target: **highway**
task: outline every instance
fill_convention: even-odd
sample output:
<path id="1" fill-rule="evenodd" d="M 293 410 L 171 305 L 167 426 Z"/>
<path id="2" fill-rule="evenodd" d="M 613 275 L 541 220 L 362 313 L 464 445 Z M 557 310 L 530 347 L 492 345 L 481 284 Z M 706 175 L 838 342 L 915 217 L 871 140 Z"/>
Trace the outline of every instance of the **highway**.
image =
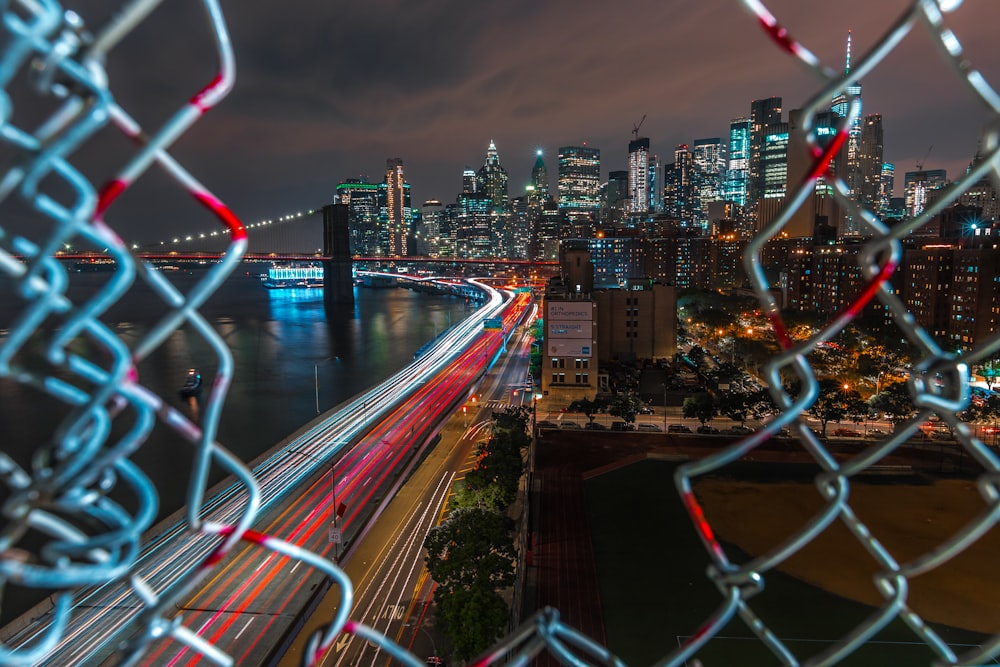
<path id="1" fill-rule="evenodd" d="M 487 436 L 492 409 L 525 400 L 530 404 L 530 395 L 519 391 L 515 398 L 510 387 L 522 385 L 527 372 L 530 337 L 523 332 L 511 338 L 507 351 L 490 370 L 475 393 L 477 401 L 465 401 L 466 411 L 456 411 L 441 430 L 442 440 L 412 474 L 362 540 L 343 567 L 355 586 L 356 597 L 351 619 L 375 629 L 421 659 L 434 654 L 446 659 L 449 652 L 446 638 L 434 629 L 431 601 L 434 585 L 424 566 L 423 542 L 428 530 L 446 518 L 446 502 L 453 483 L 476 465 L 476 444 Z M 317 665 L 328 666 L 396 664 L 381 648 L 358 637 L 343 635 Z M 338 591 L 330 591 L 279 664 L 283 667 L 300 666 L 307 637 L 335 613 L 339 603 Z"/>
<path id="2" fill-rule="evenodd" d="M 483 319 L 503 316 L 505 333 L 513 330 L 524 314 L 530 297 L 525 294 L 504 297 L 497 291 L 482 285 L 491 295 L 490 301 L 404 370 L 296 435 L 253 469 L 260 491 L 261 511 L 252 529 L 335 559 L 337 546 L 331 543 L 334 506 L 344 510 L 336 526 L 349 550 L 371 518 L 377 515 L 444 420 L 466 400 L 469 390 L 503 349 L 503 331 L 483 331 Z M 190 530 L 180 520 L 153 536 L 144 547 L 133 575 L 143 580 L 138 586 L 147 603 L 169 607 L 173 616 L 157 626 L 149 624 L 134 586 L 113 582 L 97 586 L 77 597 L 70 623 L 44 661 L 50 665 L 118 664 L 122 658 L 114 653 L 122 640 L 152 626 L 160 635 L 137 664 L 166 665 L 209 664 L 184 644 L 196 634 L 220 650 L 215 662 L 244 665 L 263 664 L 295 622 L 302 605 L 327 576 L 299 562 L 253 545 L 238 545 L 221 562 L 205 568 L 222 538 Z M 235 525 L 246 509 L 248 496 L 246 488 L 232 484 L 206 502 L 202 518 L 214 524 Z M 30 644 L 45 633 L 52 618 L 48 615 L 8 641 L 9 647 Z M 436 488 L 447 488 L 445 479 Z"/>

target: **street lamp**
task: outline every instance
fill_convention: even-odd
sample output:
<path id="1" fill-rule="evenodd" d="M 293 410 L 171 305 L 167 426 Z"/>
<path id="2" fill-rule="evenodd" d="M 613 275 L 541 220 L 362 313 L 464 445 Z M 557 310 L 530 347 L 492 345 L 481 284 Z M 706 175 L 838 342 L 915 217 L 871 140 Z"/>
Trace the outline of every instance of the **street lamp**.
<path id="1" fill-rule="evenodd" d="M 663 429 L 665 433 L 667 430 L 667 409 L 666 411 L 667 403 L 667 385 L 664 381 L 662 384 L 664 394 L 663 407 Z"/>
<path id="2" fill-rule="evenodd" d="M 434 658 L 439 656 L 433 636 L 421 625 L 416 624 L 406 623 L 403 627 L 414 627 L 418 630 L 424 633 L 430 641 L 433 654 Z"/>

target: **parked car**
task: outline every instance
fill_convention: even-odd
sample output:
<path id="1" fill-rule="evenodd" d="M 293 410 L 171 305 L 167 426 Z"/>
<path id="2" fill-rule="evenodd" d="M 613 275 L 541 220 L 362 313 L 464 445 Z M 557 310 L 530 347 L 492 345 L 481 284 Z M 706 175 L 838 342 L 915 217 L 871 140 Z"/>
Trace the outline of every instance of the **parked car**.
<path id="1" fill-rule="evenodd" d="M 931 434 L 931 438 L 935 440 L 950 440 L 954 439 L 954 435 L 950 431 L 942 430 L 936 430 Z"/>
<path id="2" fill-rule="evenodd" d="M 551 429 L 555 429 L 559 428 L 559 424 L 548 420 L 541 420 L 536 423 L 536 427 L 540 429 L 544 428 Z"/>
<path id="3" fill-rule="evenodd" d="M 865 437 L 872 438 L 883 438 L 886 434 L 885 432 L 879 429 L 869 429 Z"/>
<path id="4" fill-rule="evenodd" d="M 719 429 L 713 426 L 707 424 L 703 424 L 696 428 L 696 432 L 702 434 L 719 434 Z"/>
<path id="5" fill-rule="evenodd" d="M 731 427 L 728 431 L 729 433 L 742 435 L 747 434 L 753 432 L 751 428 L 741 425 Z"/>
<path id="6" fill-rule="evenodd" d="M 656 424 L 650 423 L 640 423 L 636 426 L 638 431 L 653 432 L 662 432 L 662 428 Z"/>
<path id="7" fill-rule="evenodd" d="M 575 422 L 569 421 L 561 421 L 561 429 L 573 429 L 580 430 L 582 429 L 581 425 Z"/>
<path id="8" fill-rule="evenodd" d="M 587 430 L 608 430 L 607 426 L 599 422 L 589 422 L 583 427 Z"/>
<path id="9" fill-rule="evenodd" d="M 862 437 L 862 433 L 856 430 L 844 427 L 838 427 L 833 431 L 833 435 L 837 437 L 854 437 L 852 438 Z"/>
<path id="10" fill-rule="evenodd" d="M 683 424 L 670 424 L 668 427 L 668 432 L 673 433 L 691 433 L 691 429 L 687 426 Z"/>
<path id="11" fill-rule="evenodd" d="M 629 423 L 622 421 L 616 421 L 612 422 L 610 430 L 615 431 L 630 431 L 635 430 L 634 424 Z"/>

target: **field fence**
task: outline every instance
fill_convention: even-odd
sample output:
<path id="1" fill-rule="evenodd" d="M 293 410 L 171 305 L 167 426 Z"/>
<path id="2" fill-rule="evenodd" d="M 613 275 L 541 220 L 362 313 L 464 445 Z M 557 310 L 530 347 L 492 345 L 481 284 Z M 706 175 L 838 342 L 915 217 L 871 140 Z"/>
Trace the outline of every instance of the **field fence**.
<path id="1" fill-rule="evenodd" d="M 41 589 L 53 595 L 55 621 L 30 645 L 0 647 L 0 665 L 39 664 L 62 643 L 77 589 L 104 581 L 127 580 L 142 603 L 132 623 L 124 664 L 138 664 L 152 641 L 175 640 L 221 665 L 232 660 L 195 631 L 174 620 L 174 604 L 196 589 L 223 555 L 241 540 L 300 559 L 327 572 L 343 592 L 338 614 L 313 639 L 305 663 L 318 659 L 344 631 L 376 643 L 405 665 L 423 664 L 387 638 L 350 619 L 352 582 L 330 561 L 252 530 L 260 498 L 251 471 L 216 441 L 218 419 L 233 370 L 229 350 L 198 309 L 239 262 L 246 248 L 246 232 L 236 216 L 170 155 L 172 143 L 226 95 L 234 80 L 233 54 L 222 13 L 215 0 L 202 0 L 218 60 L 218 74 L 155 128 L 144 128 L 114 97 L 105 65 L 118 44 L 160 4 L 154 0 L 132 2 L 100 29 L 90 32 L 82 18 L 51 0 L 9 0 L 3 3 L 4 37 L 0 44 L 0 139 L 8 164 L 0 181 L 0 199 L 9 215 L 32 219 L 31 233 L 0 228 L 0 277 L 22 309 L 0 340 L 0 378 L 27 385 L 68 408 L 68 416 L 43 435 L 29 467 L 0 452 L 0 477 L 7 488 L 0 544 L 0 581 Z M 753 598 L 767 575 L 835 521 L 842 521 L 878 564 L 877 587 L 885 601 L 870 617 L 807 664 L 833 664 L 850 655 L 894 619 L 901 619 L 943 664 L 980 664 L 1000 651 L 1000 635 L 959 656 L 907 603 L 908 579 L 946 564 L 995 524 L 1000 513 L 997 457 L 955 416 L 969 404 L 970 367 L 991 358 L 1000 346 L 996 336 L 961 357 L 942 349 L 914 320 L 889 283 L 902 258 L 900 239 L 926 224 L 967 189 L 989 175 L 996 183 L 1000 98 L 967 60 L 944 18 L 960 1 L 915 0 L 886 34 L 845 73 L 822 62 L 784 29 L 760 2 L 743 2 L 775 43 L 815 76 L 819 90 L 802 108 L 806 131 L 834 97 L 875 69 L 911 31 L 926 31 L 970 94 L 981 100 L 989 120 L 978 164 L 917 217 L 891 228 L 853 201 L 844 182 L 830 173 L 830 165 L 861 109 L 855 98 L 833 141 L 822 146 L 809 131 L 813 166 L 773 221 L 750 243 L 744 262 L 783 351 L 764 370 L 783 414 L 763 429 L 724 451 L 678 468 L 676 483 L 709 556 L 709 575 L 722 597 L 716 612 L 679 647 L 666 646 L 662 664 L 683 665 L 739 615 L 784 665 L 801 662 L 754 610 Z M 983 511 L 950 539 L 912 562 L 898 563 L 853 512 L 848 499 L 851 478 L 882 462 L 935 413 L 954 430 L 959 445 L 986 470 L 978 479 Z M 887 438 L 840 463 L 800 418 L 818 397 L 818 382 L 807 355 L 846 327 L 867 304 L 879 301 L 921 356 L 908 384 L 920 413 Z M 691 489 L 697 477 L 719 470 L 757 448 L 783 428 L 790 428 L 821 470 L 815 484 L 826 504 L 807 526 L 768 552 L 738 564 L 717 540 Z M 813 193 L 818 178 L 826 178 L 838 203 L 864 226 L 868 239 L 859 257 L 867 284 L 855 301 L 807 341 L 788 335 L 760 263 L 762 249 Z M 218 222 L 231 241 L 224 258 L 191 290 L 182 294 L 162 274 L 134 257 L 105 218 L 117 198 L 151 169 L 159 169 Z M 189 529 L 218 537 L 213 554 L 169 588 L 156 592 L 134 571 L 143 533 L 154 519 L 158 495 L 148 476 L 129 459 L 158 422 L 197 449 L 186 505 Z M 141 384 L 136 366 L 182 325 L 198 333 L 215 353 L 217 367 L 198 426 Z M 607 650 L 560 621 L 557 611 L 542 610 L 474 664 L 525 663 L 546 650 L 566 664 L 621 664 Z M 101 315 L 138 281 L 144 281 L 163 301 L 163 315 L 157 326 L 129 347 L 101 322 Z M 67 294 L 71 278 L 56 255 L 66 244 L 104 250 L 116 268 L 98 292 L 74 303 Z M 245 489 L 245 505 L 232 526 L 201 522 L 208 472 L 213 463 L 238 478 Z M 128 160 L 99 183 L 84 176 L 74 160 L 108 128 L 116 129 L 136 147 Z M 782 376 L 798 377 L 802 389 L 793 396 L 782 391 Z M 129 510 L 111 497 L 124 486 L 137 501 Z M 111 423 L 127 416 L 129 426 L 121 436 L 112 436 Z"/>

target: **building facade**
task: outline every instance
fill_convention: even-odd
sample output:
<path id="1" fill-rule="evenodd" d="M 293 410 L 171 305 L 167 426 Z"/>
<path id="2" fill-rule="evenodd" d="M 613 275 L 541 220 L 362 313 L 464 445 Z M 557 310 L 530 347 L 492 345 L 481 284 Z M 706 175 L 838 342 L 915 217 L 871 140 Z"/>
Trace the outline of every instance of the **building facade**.
<path id="1" fill-rule="evenodd" d="M 570 224 L 575 225 L 581 221 L 593 225 L 596 221 L 600 206 L 600 149 L 583 146 L 566 146 L 558 148 L 558 205 Z"/>

